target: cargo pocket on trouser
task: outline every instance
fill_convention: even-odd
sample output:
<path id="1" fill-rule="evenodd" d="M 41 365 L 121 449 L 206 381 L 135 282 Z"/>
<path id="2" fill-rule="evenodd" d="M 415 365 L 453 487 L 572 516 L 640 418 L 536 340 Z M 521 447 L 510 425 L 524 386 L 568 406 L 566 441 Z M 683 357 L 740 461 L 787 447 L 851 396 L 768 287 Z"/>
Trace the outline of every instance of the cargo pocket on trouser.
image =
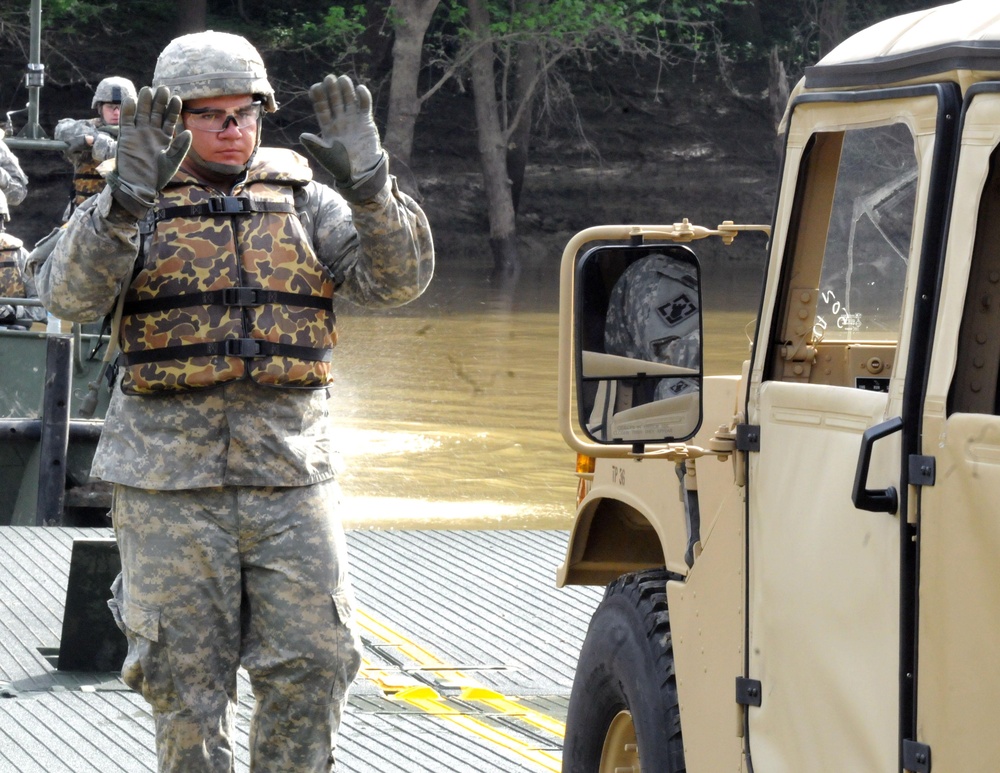
<path id="1" fill-rule="evenodd" d="M 353 681 L 360 667 L 361 661 L 361 642 L 354 613 L 354 605 L 353 600 L 349 592 L 344 589 L 331 594 L 338 624 L 336 634 L 338 638 L 338 650 L 344 670 L 345 688 Z"/>
<path id="2" fill-rule="evenodd" d="M 160 610 L 140 604 L 125 598 L 120 573 L 112 585 L 113 598 L 108 602 L 117 623 L 126 635 L 128 648 L 121 672 L 122 678 L 131 689 L 142 695 L 155 711 L 166 712 L 176 708 L 176 695 L 166 650 L 160 643 Z"/>

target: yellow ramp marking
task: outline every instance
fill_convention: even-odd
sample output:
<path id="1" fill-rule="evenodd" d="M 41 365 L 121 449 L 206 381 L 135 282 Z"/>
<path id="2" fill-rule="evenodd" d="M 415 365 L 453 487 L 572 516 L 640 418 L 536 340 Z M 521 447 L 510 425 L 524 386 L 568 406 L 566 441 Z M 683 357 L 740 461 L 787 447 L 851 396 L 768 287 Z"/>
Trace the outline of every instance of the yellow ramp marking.
<path id="1" fill-rule="evenodd" d="M 419 681 L 406 674 L 394 669 L 386 669 L 379 667 L 374 667 L 368 659 L 363 656 L 361 670 L 364 676 L 378 686 L 383 693 L 391 694 L 406 688 L 421 685 Z"/>
<path id="2" fill-rule="evenodd" d="M 392 700 L 401 701 L 461 728 L 479 737 L 503 747 L 541 766 L 546 770 L 558 772 L 561 768 L 561 755 L 534 748 L 511 735 L 480 720 L 463 713 L 451 706 L 432 688 L 405 674 L 397 671 L 372 667 L 366 659 L 362 667 L 365 676 L 377 684 Z M 482 703 L 500 714 L 515 717 L 529 725 L 543 730 L 561 739 L 565 736 L 565 724 L 478 684 L 467 675 L 451 667 L 429 650 L 360 609 L 355 612 L 359 626 L 369 634 L 393 646 L 424 670 L 461 689 L 460 697 L 464 700 Z"/>
<path id="3" fill-rule="evenodd" d="M 421 685 L 404 689 L 391 696 L 391 699 L 407 703 L 425 712 L 505 749 L 554 773 L 561 771 L 561 756 L 553 753 L 535 748 L 480 720 L 460 712 L 446 703 L 433 689 L 425 685 Z"/>
<path id="4" fill-rule="evenodd" d="M 506 715 L 516 716 L 526 723 L 544 730 L 560 738 L 565 738 L 565 724 L 553 718 L 524 706 L 513 700 L 486 688 L 478 687 L 463 686 L 461 690 L 461 697 L 466 700 L 479 702 L 489 706 L 495 710 Z"/>
<path id="5" fill-rule="evenodd" d="M 455 676 L 459 676 L 459 672 L 453 672 L 445 662 L 441 660 L 428 650 L 412 640 L 407 639 L 404 635 L 372 617 L 363 610 L 357 609 L 356 614 L 359 625 L 369 633 L 387 643 L 391 644 L 412 660 L 420 664 L 422 668 L 429 670 L 436 666 L 453 673 Z"/>

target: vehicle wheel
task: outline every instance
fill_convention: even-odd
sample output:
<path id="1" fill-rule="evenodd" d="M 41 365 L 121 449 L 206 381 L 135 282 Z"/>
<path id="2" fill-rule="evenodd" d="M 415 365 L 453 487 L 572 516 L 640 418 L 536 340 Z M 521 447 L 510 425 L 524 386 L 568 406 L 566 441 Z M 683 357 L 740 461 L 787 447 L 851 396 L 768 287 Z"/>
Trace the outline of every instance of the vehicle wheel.
<path id="1" fill-rule="evenodd" d="M 610 584 L 593 616 L 580 654 L 569 704 L 563 755 L 563 773 L 611 773 L 618 771 L 653 773 L 683 773 L 685 768 L 666 592 L 667 573 L 662 569 L 622 576 Z"/>

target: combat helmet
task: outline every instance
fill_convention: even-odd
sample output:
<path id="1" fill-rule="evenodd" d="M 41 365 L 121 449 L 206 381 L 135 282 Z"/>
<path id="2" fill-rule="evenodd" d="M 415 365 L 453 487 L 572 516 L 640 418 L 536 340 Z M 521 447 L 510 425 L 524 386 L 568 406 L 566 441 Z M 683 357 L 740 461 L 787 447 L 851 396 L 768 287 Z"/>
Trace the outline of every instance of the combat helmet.
<path id="1" fill-rule="evenodd" d="M 243 37 L 225 32 L 205 31 L 185 35 L 172 40 L 163 50 L 157 60 L 152 81 L 152 87 L 167 86 L 173 94 L 184 100 L 239 94 L 250 94 L 260 98 L 267 112 L 274 112 L 277 108 L 273 89 L 268 80 L 263 60 L 257 50 Z"/>
<path id="2" fill-rule="evenodd" d="M 131 80 L 118 76 L 113 76 L 102 79 L 96 88 L 92 102 L 92 108 L 97 109 L 103 103 L 123 103 L 125 96 L 134 100 L 138 97 L 135 87 Z"/>

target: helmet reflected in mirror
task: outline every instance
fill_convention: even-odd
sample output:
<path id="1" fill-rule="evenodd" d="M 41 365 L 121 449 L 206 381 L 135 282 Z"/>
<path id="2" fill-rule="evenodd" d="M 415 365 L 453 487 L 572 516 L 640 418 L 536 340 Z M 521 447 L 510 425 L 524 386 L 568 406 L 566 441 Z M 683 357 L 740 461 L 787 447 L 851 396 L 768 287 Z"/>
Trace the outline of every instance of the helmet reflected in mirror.
<path id="1" fill-rule="evenodd" d="M 580 425 L 591 439 L 600 443 L 654 444 L 683 441 L 694 435 L 701 424 L 702 328 L 700 269 L 696 256 L 689 248 L 674 244 L 597 246 L 583 253 L 577 263 L 574 310 L 577 400 Z"/>

